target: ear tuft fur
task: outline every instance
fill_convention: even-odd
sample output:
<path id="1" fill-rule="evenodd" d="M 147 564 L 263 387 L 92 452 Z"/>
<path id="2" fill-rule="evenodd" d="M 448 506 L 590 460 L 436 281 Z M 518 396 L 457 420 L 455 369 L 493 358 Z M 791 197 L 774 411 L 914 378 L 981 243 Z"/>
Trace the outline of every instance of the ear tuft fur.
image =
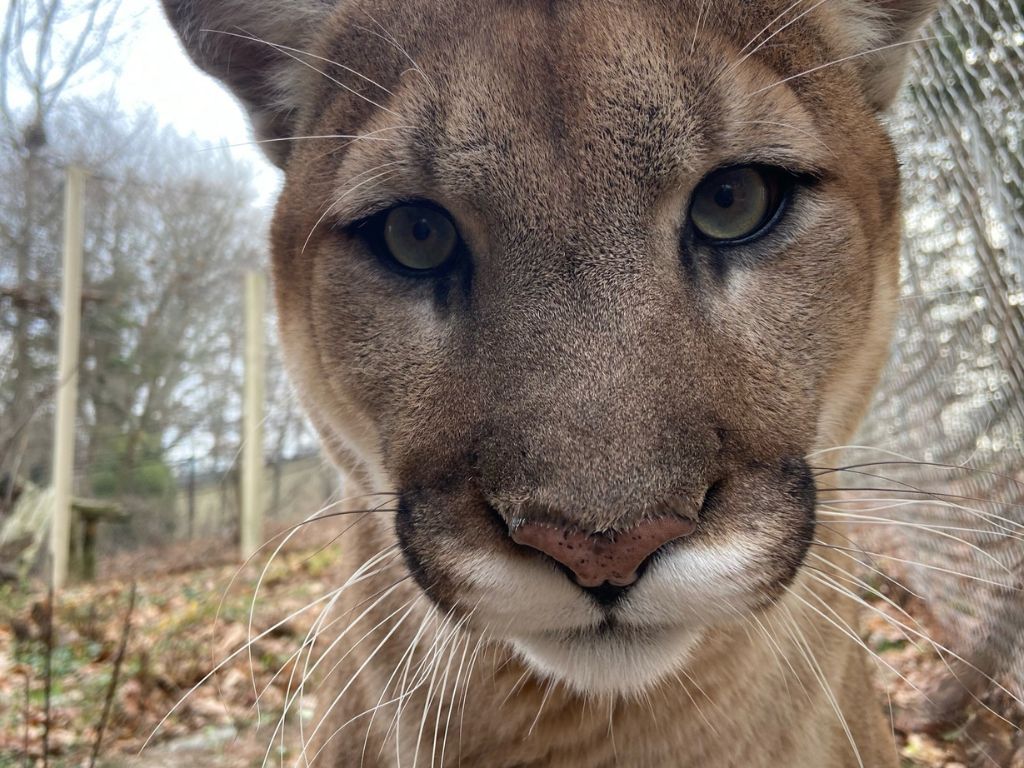
<path id="1" fill-rule="evenodd" d="M 248 110 L 258 140 L 287 139 L 293 132 L 304 67 L 292 49 L 300 51 L 307 50 L 316 27 L 335 5 L 331 0 L 162 0 L 165 12 L 192 60 L 202 69 L 227 84 Z M 260 145 L 270 160 L 279 166 L 283 166 L 291 149 L 288 141 L 271 141 Z"/>

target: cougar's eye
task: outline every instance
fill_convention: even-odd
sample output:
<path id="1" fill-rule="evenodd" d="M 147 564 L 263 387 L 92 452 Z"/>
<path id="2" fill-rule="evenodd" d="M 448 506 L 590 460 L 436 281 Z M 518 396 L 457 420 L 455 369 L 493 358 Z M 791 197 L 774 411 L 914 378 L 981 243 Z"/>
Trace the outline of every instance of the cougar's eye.
<path id="1" fill-rule="evenodd" d="M 380 237 L 389 258 L 408 271 L 426 272 L 436 270 L 445 265 L 456 251 L 459 241 L 458 233 L 450 217 L 442 210 L 430 205 L 420 204 L 405 204 L 393 208 L 382 215 Z"/>
<path id="2" fill-rule="evenodd" d="M 709 242 L 720 244 L 737 244 L 756 238 L 768 230 L 775 222 L 783 207 L 792 184 L 788 172 L 782 169 L 763 166 L 748 165 L 724 168 L 712 172 L 695 189 L 690 206 L 690 220 L 698 235 Z"/>

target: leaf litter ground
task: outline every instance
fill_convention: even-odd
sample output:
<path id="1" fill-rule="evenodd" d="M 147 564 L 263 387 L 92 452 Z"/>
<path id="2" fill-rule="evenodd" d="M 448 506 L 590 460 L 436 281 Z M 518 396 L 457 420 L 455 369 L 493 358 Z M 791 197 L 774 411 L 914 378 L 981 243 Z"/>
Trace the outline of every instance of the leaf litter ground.
<path id="1" fill-rule="evenodd" d="M 88 766 L 122 633 L 131 578 L 137 580 L 138 594 L 127 647 L 97 766 L 201 766 L 213 768 L 244 768 L 261 765 L 287 694 L 293 656 L 316 617 L 315 610 L 298 614 L 262 639 L 253 649 L 253 676 L 245 652 L 228 662 L 213 679 L 197 688 L 167 717 L 142 755 L 138 750 L 168 712 L 223 659 L 245 643 L 252 592 L 266 557 L 239 570 L 227 542 L 191 543 L 110 560 L 100 581 L 67 589 L 57 600 L 53 633 L 49 766 Z M 41 765 L 45 726 L 46 594 L 37 588 L 0 586 L 0 768 Z M 999 716 L 976 704 L 964 726 L 943 733 L 897 732 L 895 737 L 904 768 L 1024 767 L 1024 741 L 1011 724 L 1022 714 L 1011 705 L 991 698 L 985 701 Z M 255 610 L 255 632 L 274 625 L 336 586 L 340 546 L 317 547 L 314 538 L 305 533 L 289 544 L 268 569 Z M 925 642 L 912 642 L 877 613 L 864 618 L 861 637 L 895 672 L 879 664 L 880 706 L 912 709 L 923 691 L 945 672 L 945 664 Z M 296 755 L 272 751 L 268 765 L 291 764 Z M 908 600 L 900 606 L 927 623 L 927 612 Z M 880 612 L 899 617 L 888 601 L 873 600 Z M 314 702 L 305 696 L 297 708 L 308 718 Z M 256 690 L 261 691 L 259 718 L 255 706 Z"/>

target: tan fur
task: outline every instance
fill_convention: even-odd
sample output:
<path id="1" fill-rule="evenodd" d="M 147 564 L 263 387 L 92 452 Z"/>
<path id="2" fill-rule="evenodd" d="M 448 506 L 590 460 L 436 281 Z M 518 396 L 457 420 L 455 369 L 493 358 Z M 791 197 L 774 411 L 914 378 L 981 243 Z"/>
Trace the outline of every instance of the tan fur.
<path id="1" fill-rule="evenodd" d="M 899 195 L 895 156 L 876 115 L 895 96 L 904 54 L 932 3 L 907 0 L 629 2 L 470 0 L 253 3 L 164 0 L 195 61 L 233 86 L 252 112 L 260 138 L 359 135 L 365 138 L 274 141 L 270 155 L 287 173 L 273 228 L 274 274 L 283 345 L 293 374 L 328 450 L 364 491 L 399 493 L 398 504 L 367 514 L 346 537 L 349 574 L 385 550 L 386 569 L 344 591 L 333 612 L 341 627 L 369 611 L 326 656 L 307 756 L 326 766 L 393 765 L 851 768 L 896 766 L 895 752 L 855 634 L 856 609 L 810 576 L 844 564 L 821 529 L 805 563 L 803 455 L 849 440 L 865 409 L 887 350 L 898 277 Z M 623 530 L 668 492 L 704 502 L 699 532 L 672 551 L 707 565 L 689 570 L 694 602 L 666 554 L 613 613 L 618 624 L 604 635 L 582 619 L 597 610 L 550 564 L 511 543 L 502 521 L 539 507 L 590 531 Z M 798 196 L 776 234 L 722 255 L 687 239 L 685 222 L 691 190 L 711 169 L 741 162 L 767 163 L 821 176 Z M 344 229 L 368 207 L 424 197 L 451 211 L 473 260 L 445 278 L 419 280 L 389 273 Z M 620 693 L 597 692 L 607 675 Z"/>

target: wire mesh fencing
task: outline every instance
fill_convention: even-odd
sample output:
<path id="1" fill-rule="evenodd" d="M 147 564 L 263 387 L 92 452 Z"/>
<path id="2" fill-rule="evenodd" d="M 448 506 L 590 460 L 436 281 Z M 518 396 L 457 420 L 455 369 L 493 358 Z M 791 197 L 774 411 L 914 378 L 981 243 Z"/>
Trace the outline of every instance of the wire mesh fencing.
<path id="1" fill-rule="evenodd" d="M 846 451 L 847 483 L 861 488 L 843 510 L 870 565 L 897 575 L 908 590 L 925 600 L 940 636 L 948 639 L 952 675 L 964 684 L 962 696 L 977 695 L 994 678 L 1024 697 L 1024 95 L 1024 13 L 1021 4 L 1007 0 L 954 0 L 944 5 L 914 57 L 905 96 L 893 110 L 890 126 L 904 165 L 905 237 L 900 314 L 893 351 L 870 414 L 856 442 L 863 447 Z"/>

